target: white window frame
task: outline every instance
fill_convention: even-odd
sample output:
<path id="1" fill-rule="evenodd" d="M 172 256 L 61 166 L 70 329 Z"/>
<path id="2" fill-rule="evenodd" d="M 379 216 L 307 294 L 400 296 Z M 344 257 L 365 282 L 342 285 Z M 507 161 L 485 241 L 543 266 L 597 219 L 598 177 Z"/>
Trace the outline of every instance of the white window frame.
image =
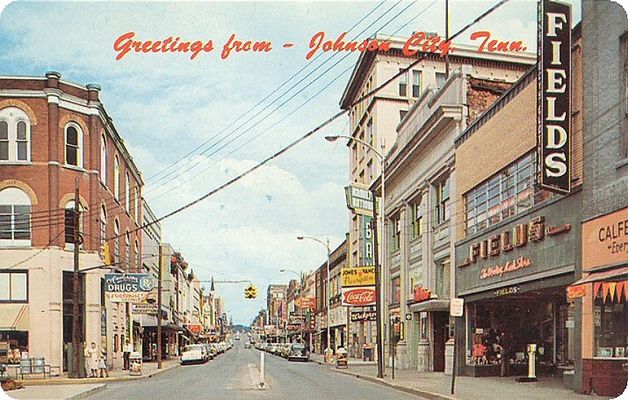
<path id="1" fill-rule="evenodd" d="M 114 158 L 114 196 L 116 200 L 119 200 L 120 196 L 120 165 L 119 156 L 116 154 Z"/>
<path id="2" fill-rule="evenodd" d="M 104 246 L 106 242 L 106 232 L 107 220 L 106 209 L 104 205 L 101 206 L 100 225 L 100 238 L 101 246 Z"/>
<path id="3" fill-rule="evenodd" d="M 130 189 L 131 184 L 130 175 L 128 172 L 125 175 L 125 207 L 126 211 L 130 214 L 130 205 L 131 201 L 130 197 L 131 193 L 131 187 Z"/>
<path id="4" fill-rule="evenodd" d="M 80 126 L 74 122 L 68 122 L 64 128 L 64 161 L 66 166 L 78 168 L 83 168 L 83 137 L 84 133 Z M 77 130 L 77 161 L 76 165 L 69 163 L 67 158 L 68 154 L 68 146 L 75 146 L 68 144 L 68 129 L 71 127 Z"/>
<path id="5" fill-rule="evenodd" d="M 0 239 L 0 246 L 9 247 L 27 247 L 31 246 L 32 240 L 32 222 L 31 215 L 29 215 L 29 239 L 14 239 L 15 231 L 15 216 L 16 214 L 14 208 L 17 206 L 29 207 L 32 214 L 32 205 L 30 199 L 26 193 L 20 189 L 15 187 L 10 187 L 0 190 L 0 205 L 11 207 L 11 225 L 12 239 Z"/>
<path id="6" fill-rule="evenodd" d="M 16 107 L 8 107 L 0 110 L 0 121 L 5 121 L 8 126 L 8 159 L 4 160 L 0 160 L 0 163 L 31 163 L 31 123 L 26 113 L 22 110 Z M 24 122 L 26 126 L 26 160 L 18 160 L 18 150 L 17 127 L 19 122 Z"/>
<path id="7" fill-rule="evenodd" d="M 0 280 L 4 280 L 6 274 L 8 279 L 8 289 L 7 298 L 2 297 L 2 293 L 0 293 L 0 303 L 18 303 L 27 304 L 29 300 L 29 278 L 27 270 L 12 270 L 7 269 L 3 270 L 0 270 Z M 26 297 L 23 299 L 14 299 L 12 295 L 12 289 L 14 285 L 13 277 L 18 275 L 23 275 L 25 278 L 25 286 L 24 290 Z"/>
<path id="8" fill-rule="evenodd" d="M 101 137 L 101 142 L 100 157 L 101 155 L 100 164 L 100 179 L 103 184 L 107 187 L 107 179 L 108 149 L 105 135 L 103 134 Z"/>

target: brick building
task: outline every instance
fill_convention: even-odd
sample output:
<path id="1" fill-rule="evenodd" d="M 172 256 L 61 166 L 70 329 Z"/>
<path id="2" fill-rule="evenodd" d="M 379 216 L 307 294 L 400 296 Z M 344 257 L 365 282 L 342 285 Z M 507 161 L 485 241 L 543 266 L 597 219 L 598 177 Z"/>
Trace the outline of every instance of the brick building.
<path id="1" fill-rule="evenodd" d="M 0 281 L 0 342 L 8 343 L 13 352 L 27 351 L 31 357 L 45 357 L 48 364 L 67 368 L 65 345 L 71 342 L 72 323 L 71 272 L 73 268 L 73 214 L 75 184 L 80 190 L 80 231 L 83 238 L 80 251 L 80 267 L 84 269 L 104 264 L 100 254 L 101 245 L 107 241 L 119 270 L 141 271 L 141 233 L 134 231 L 141 222 L 141 199 L 142 178 L 113 123 L 99 99 L 100 86 L 92 84 L 84 86 L 63 81 L 58 72 L 48 72 L 45 77 L 0 77 Z M 116 367 L 122 363 L 122 345 L 132 332 L 129 328 L 129 312 L 124 303 L 111 303 L 105 300 L 103 289 L 103 269 L 93 269 L 81 274 L 82 292 L 80 303 L 83 341 L 96 343 L 100 349 L 107 351 L 109 365 Z"/>
<path id="2" fill-rule="evenodd" d="M 583 181 L 583 119 L 582 37 L 579 24 L 572 32 L 571 61 L 571 149 L 572 161 L 570 175 L 572 191 L 567 195 L 552 194 L 536 185 L 537 105 L 536 67 L 532 67 L 521 79 L 455 139 L 455 165 L 457 183 L 451 199 L 458 205 L 453 230 L 455 249 L 455 296 L 465 300 L 464 317 L 458 318 L 456 334 L 458 373 L 471 376 L 528 376 L 528 345 L 536 344 L 536 375 L 564 375 L 566 386 L 574 388 L 574 374 L 581 366 L 579 337 L 580 333 L 575 304 L 567 299 L 566 288 L 574 282 L 581 270 L 580 243 L 580 218 Z"/>

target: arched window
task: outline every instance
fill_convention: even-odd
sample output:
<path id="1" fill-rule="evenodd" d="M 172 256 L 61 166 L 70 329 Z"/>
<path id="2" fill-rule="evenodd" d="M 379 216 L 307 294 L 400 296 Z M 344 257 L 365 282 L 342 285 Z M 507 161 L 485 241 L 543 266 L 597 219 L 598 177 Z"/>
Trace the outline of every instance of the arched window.
<path id="1" fill-rule="evenodd" d="M 125 178 L 125 208 L 128 213 L 130 213 L 130 206 L 131 200 L 130 195 L 131 191 L 130 186 L 131 185 L 130 176 L 128 172 L 127 171 Z"/>
<path id="2" fill-rule="evenodd" d="M 73 199 L 66 204 L 64 212 L 64 225 L 65 241 L 66 245 L 74 245 L 75 215 L 75 203 Z M 83 207 L 79 203 L 79 233 L 83 230 L 82 228 L 84 224 L 84 211 Z"/>
<path id="3" fill-rule="evenodd" d="M 139 249 L 139 244 L 137 240 L 135 240 L 134 244 L 135 264 L 136 269 L 139 270 L 141 269 L 141 255 Z"/>
<path id="4" fill-rule="evenodd" d="M 0 245 L 15 246 L 31 246 L 31 204 L 30 199 L 26 193 L 19 189 L 14 187 L 9 187 L 0 191 Z"/>
<path id="5" fill-rule="evenodd" d="M 140 202 L 139 193 L 137 186 L 135 186 L 134 189 L 134 209 L 135 219 L 139 226 L 140 222 L 140 211 L 139 206 Z"/>
<path id="6" fill-rule="evenodd" d="M 28 162 L 31 158 L 31 153 L 30 142 L 31 134 L 30 121 L 26 113 L 20 109 L 15 107 L 8 107 L 0 110 L 0 161 L 19 162 Z"/>
<path id="7" fill-rule="evenodd" d="M 129 231 L 126 231 L 125 238 L 125 263 L 127 271 L 130 267 L 131 263 L 130 244 L 130 236 Z"/>
<path id="8" fill-rule="evenodd" d="M 71 122 L 65 126 L 65 164 L 80 167 L 83 167 L 83 132 L 78 124 Z"/>
<path id="9" fill-rule="evenodd" d="M 100 223 L 100 236 L 101 246 L 104 246 L 106 242 L 106 227 L 107 223 L 106 214 L 106 209 L 104 205 L 103 204 L 101 208 Z"/>
<path id="10" fill-rule="evenodd" d="M 114 162 L 114 195 L 116 199 L 119 199 L 120 191 L 120 164 L 118 155 L 115 155 Z"/>
<path id="11" fill-rule="evenodd" d="M 101 140 L 101 152 L 100 157 L 101 155 L 100 164 L 100 177 L 101 181 L 105 184 L 106 187 L 107 183 L 107 173 L 108 159 L 107 144 L 105 135 L 102 135 Z"/>
<path id="12" fill-rule="evenodd" d="M 114 250 L 113 255 L 114 259 L 114 263 L 119 263 L 120 259 L 120 239 L 119 235 L 120 231 L 120 225 L 118 220 L 116 219 L 114 223 L 114 234 L 116 237 L 114 240 Z"/>

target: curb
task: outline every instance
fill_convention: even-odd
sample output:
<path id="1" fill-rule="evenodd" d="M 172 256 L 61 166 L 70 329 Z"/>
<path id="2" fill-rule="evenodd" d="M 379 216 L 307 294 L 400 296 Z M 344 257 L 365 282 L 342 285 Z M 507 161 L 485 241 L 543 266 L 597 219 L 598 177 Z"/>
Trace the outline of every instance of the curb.
<path id="1" fill-rule="evenodd" d="M 350 376 L 384 386 L 386 386 L 403 392 L 420 396 L 433 400 L 456 400 L 456 398 L 438 393 L 406 387 L 401 385 L 391 383 L 379 378 L 362 375 L 356 373 L 334 369 L 333 370 L 334 372 L 345 375 Z"/>
<path id="2" fill-rule="evenodd" d="M 101 383 L 105 384 L 111 382 L 119 382 L 150 378 L 180 366 L 179 364 L 173 364 L 173 365 L 165 367 L 160 370 L 157 370 L 147 375 L 135 376 L 128 376 L 128 375 L 116 377 L 104 378 L 88 378 L 78 379 L 60 378 L 44 379 L 18 380 L 26 386 L 35 386 L 58 385 L 85 384 L 97 384 Z"/>
<path id="3" fill-rule="evenodd" d="M 107 386 L 106 384 L 102 384 L 98 386 L 89 390 L 70 397 L 67 397 L 63 400 L 77 400 L 86 398 L 98 392 L 105 390 Z"/>

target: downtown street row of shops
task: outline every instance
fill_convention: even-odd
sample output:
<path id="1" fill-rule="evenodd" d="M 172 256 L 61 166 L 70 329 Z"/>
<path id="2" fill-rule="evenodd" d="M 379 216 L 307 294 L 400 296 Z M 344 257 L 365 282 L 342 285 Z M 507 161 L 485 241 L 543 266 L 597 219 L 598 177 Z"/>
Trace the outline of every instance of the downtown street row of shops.
<path id="1" fill-rule="evenodd" d="M 617 395 L 624 390 L 628 376 L 628 150 L 628 21 L 622 7 L 609 1 L 583 2 L 582 21 L 605 21 L 603 30 L 595 23 L 571 25 L 569 7 L 546 1 L 540 41 L 546 49 L 538 63 L 535 53 L 480 53 L 461 44 L 447 59 L 432 53 L 418 53 L 409 58 L 400 51 L 405 38 L 397 38 L 388 52 L 370 52 L 361 54 L 341 100 L 341 108 L 348 110 L 351 133 L 348 143 L 351 184 L 346 190 L 365 204 L 371 201 L 370 190 L 378 196 L 378 241 L 381 266 L 385 363 L 390 366 L 394 358 L 398 368 L 452 373 L 454 353 L 457 374 L 472 376 L 527 376 L 533 356 L 538 376 L 553 376 L 564 386 L 578 392 Z M 327 263 L 285 286 L 279 306 L 255 320 L 260 329 L 285 325 L 288 338 L 291 313 L 310 315 L 299 332 L 314 352 L 345 347 L 353 358 L 375 355 L 374 307 L 343 307 L 342 269 L 373 267 L 372 211 L 347 197 L 351 210 L 347 238 L 331 255 L 327 285 Z M 352 104 L 359 98 L 413 63 L 411 70 L 367 100 Z M 451 299 L 463 302 L 462 316 L 450 316 Z M 313 307 L 298 308 L 301 298 Z"/>
<path id="2" fill-rule="evenodd" d="M 52 71 L 41 77 L 0 77 L 0 364 L 16 365 L 24 358 L 42 358 L 56 370 L 72 372 L 73 304 L 79 304 L 79 342 L 103 355 L 110 370 L 123 367 L 123 353 L 131 349 L 146 360 L 154 360 L 157 353 L 157 303 L 154 289 L 138 302 L 115 298 L 108 291 L 107 280 L 135 277 L 150 278 L 154 287 L 162 280 L 162 353 L 164 357 L 176 357 L 182 346 L 193 341 L 216 340 L 227 332 L 225 307 L 212 288 L 208 293 L 180 253 L 162 241 L 161 228 L 153 213 L 142 197 L 143 180 L 111 118 L 100 100 L 100 88 L 97 84 L 80 85 L 62 80 L 60 73 Z M 78 240 L 79 296 L 73 294 L 74 247 Z M 86 353 L 82 347 L 78 352 L 82 356 Z M 77 240 L 74 235 L 78 220 Z"/>

